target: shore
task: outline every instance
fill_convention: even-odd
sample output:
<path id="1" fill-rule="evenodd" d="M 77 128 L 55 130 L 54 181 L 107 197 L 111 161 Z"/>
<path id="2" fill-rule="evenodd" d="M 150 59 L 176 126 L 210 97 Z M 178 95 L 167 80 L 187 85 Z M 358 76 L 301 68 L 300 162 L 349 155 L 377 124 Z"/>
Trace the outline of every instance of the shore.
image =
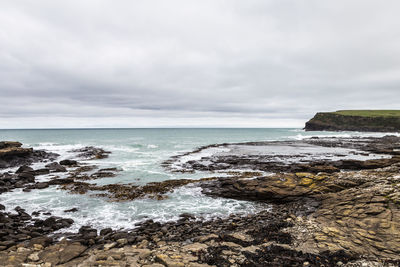
<path id="1" fill-rule="evenodd" d="M 182 172 L 232 170 L 229 177 L 215 177 L 198 180 L 181 179 L 149 184 L 144 186 L 128 185 L 97 186 L 87 182 L 102 177 L 111 177 L 117 175 L 119 169 L 103 169 L 93 171 L 93 166 L 72 160 L 56 162 L 57 154 L 23 148 L 19 142 L 1 142 L 0 155 L 4 167 L 19 167 L 15 173 L 1 173 L 0 192 L 6 192 L 21 188 L 25 191 L 43 189 L 53 185 L 71 193 L 86 194 L 95 190 L 100 197 L 107 197 L 112 201 L 127 201 L 137 198 L 149 197 L 163 200 L 165 193 L 184 185 L 195 184 L 201 187 L 204 194 L 219 198 L 230 198 L 267 203 L 269 208 L 247 216 L 233 215 L 224 219 L 207 220 L 187 214 L 182 214 L 177 222 L 160 223 L 149 220 L 124 231 L 116 231 L 109 228 L 98 230 L 88 226 L 80 228 L 78 233 L 58 233 L 58 229 L 66 229 L 73 224 L 73 220 L 50 216 L 44 220 L 36 218 L 36 214 L 27 214 L 22 206 L 15 208 L 15 212 L 0 212 L 0 260 L 7 266 L 223 266 L 397 266 L 400 262 L 400 215 L 399 211 L 400 195 L 400 137 L 389 136 L 381 138 L 313 138 L 301 141 L 244 143 L 213 145 L 173 158 L 163 163 L 168 170 Z M 109 153 L 99 148 L 89 147 L 75 152 L 87 159 L 99 159 L 107 157 Z M 223 150 L 228 147 L 230 151 L 211 156 L 191 157 L 197 160 L 183 160 L 184 156 L 200 154 L 210 148 Z M 36 178 L 44 173 L 68 173 L 68 178 L 55 178 L 45 182 L 37 182 Z M 26 166 L 36 161 L 46 162 L 46 168 L 36 170 Z M 308 153 L 284 154 L 285 147 L 295 148 Z M 307 154 L 322 151 L 317 160 Z"/>

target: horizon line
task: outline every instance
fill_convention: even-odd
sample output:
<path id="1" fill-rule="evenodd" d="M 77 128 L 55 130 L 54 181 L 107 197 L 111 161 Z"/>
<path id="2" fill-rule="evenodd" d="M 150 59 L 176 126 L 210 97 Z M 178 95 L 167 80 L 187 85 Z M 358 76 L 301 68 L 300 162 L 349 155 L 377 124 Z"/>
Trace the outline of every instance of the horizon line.
<path id="1" fill-rule="evenodd" d="M 4 128 L 0 128 L 0 130 L 99 130 L 120 129 L 302 129 L 304 128 L 294 127 L 177 127 L 170 126 L 166 127 L 81 127 L 73 128 L 75 127 L 57 128 Z"/>

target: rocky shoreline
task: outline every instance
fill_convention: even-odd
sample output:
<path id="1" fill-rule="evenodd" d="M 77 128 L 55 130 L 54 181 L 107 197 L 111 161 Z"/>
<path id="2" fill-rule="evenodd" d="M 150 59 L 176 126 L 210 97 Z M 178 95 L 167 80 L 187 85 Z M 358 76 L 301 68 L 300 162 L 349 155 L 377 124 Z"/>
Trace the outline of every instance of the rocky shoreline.
<path id="1" fill-rule="evenodd" d="M 53 185 L 72 193 L 91 194 L 95 197 L 106 197 L 113 201 L 128 201 L 135 198 L 149 197 L 162 200 L 166 193 L 183 185 L 194 184 L 201 187 L 205 195 L 262 202 L 268 204 L 268 209 L 244 216 L 232 215 L 225 219 L 217 218 L 207 220 L 183 213 L 177 222 L 160 223 L 149 220 L 134 226 L 130 230 L 94 229 L 89 226 L 82 226 L 78 233 L 58 233 L 59 229 L 67 229 L 74 223 L 72 219 L 61 218 L 49 215 L 46 219 L 37 219 L 38 213 L 29 214 L 21 207 L 16 207 L 13 212 L 6 212 L 4 206 L 0 206 L 0 260 L 4 266 L 343 266 L 398 266 L 400 262 L 400 137 L 388 136 L 382 138 L 312 138 L 301 141 L 244 143 L 212 145 L 172 158 L 162 164 L 169 170 L 182 172 L 205 171 L 215 171 L 215 177 L 197 180 L 181 179 L 143 185 L 118 185 L 98 186 L 84 181 L 116 176 L 118 169 L 100 169 L 96 166 L 74 160 L 55 161 L 57 154 L 25 148 L 19 142 L 0 142 L 0 158 L 3 162 L 2 168 L 14 167 L 19 169 L 2 173 L 0 179 L 0 193 L 6 192 L 21 188 L 25 191 L 43 189 Z M 110 153 L 99 148 L 87 147 L 75 152 L 80 157 L 86 159 L 103 159 Z M 181 160 L 185 157 L 199 154 L 208 149 L 221 149 L 214 156 L 209 155 Z M 46 167 L 35 170 L 27 165 L 38 161 L 43 162 Z M 36 177 L 45 174 L 50 175 L 50 180 L 37 182 Z M 298 153 L 284 154 L 286 146 L 298 149 Z M 324 151 L 317 160 L 310 155 L 316 151 Z M 57 173 L 67 173 L 67 178 L 58 178 Z M 230 173 L 228 177 L 220 177 L 219 173 Z M 273 153 L 277 149 L 284 152 Z"/>

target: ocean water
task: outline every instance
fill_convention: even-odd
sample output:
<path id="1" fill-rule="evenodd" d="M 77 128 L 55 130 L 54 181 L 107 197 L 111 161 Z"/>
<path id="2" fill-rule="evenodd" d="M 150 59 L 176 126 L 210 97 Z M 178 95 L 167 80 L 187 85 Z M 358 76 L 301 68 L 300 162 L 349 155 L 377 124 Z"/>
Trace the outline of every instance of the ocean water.
<path id="1" fill-rule="evenodd" d="M 91 160 L 90 163 L 98 165 L 99 168 L 116 167 L 122 170 L 116 177 L 99 179 L 91 182 L 99 184 L 126 183 L 143 184 L 173 179 L 189 178 L 193 179 L 214 176 L 216 174 L 203 172 L 191 173 L 173 173 L 163 168 L 161 163 L 173 156 L 191 151 L 201 146 L 218 143 L 225 143 L 255 141 L 298 140 L 312 136 L 340 136 L 345 137 L 365 135 L 372 136 L 383 136 L 383 133 L 370 133 L 366 134 L 354 132 L 305 132 L 300 129 L 227 129 L 70 129 L 24 130 L 0 130 L 0 140 L 13 140 L 22 142 L 24 146 L 55 152 L 61 155 L 59 159 L 73 159 L 76 155 L 68 151 L 87 146 L 96 146 L 112 152 L 108 159 L 96 160 Z M 68 231 L 77 231 L 81 225 L 90 225 L 99 229 L 109 227 L 116 229 L 129 229 L 134 228 L 135 223 L 148 219 L 159 221 L 177 220 L 179 214 L 190 213 L 200 217 L 208 218 L 216 216 L 223 217 L 233 213 L 244 214 L 255 212 L 260 209 L 268 209 L 267 205 L 257 203 L 242 201 L 207 197 L 201 193 L 201 189 L 195 185 L 189 185 L 177 189 L 168 194 L 168 198 L 164 200 L 140 199 L 124 202 L 111 202 L 105 198 L 82 195 L 71 194 L 54 186 L 45 189 L 28 192 L 23 192 L 19 189 L 0 195 L 0 203 L 5 204 L 9 211 L 20 205 L 30 213 L 34 211 L 50 212 L 55 215 L 74 219 L 75 223 Z M 63 211 L 74 207 L 78 208 L 78 212 L 72 213 L 67 213 Z M 37 180 L 46 180 L 49 176 L 41 176 Z M 37 163 L 35 167 L 41 167 Z"/>

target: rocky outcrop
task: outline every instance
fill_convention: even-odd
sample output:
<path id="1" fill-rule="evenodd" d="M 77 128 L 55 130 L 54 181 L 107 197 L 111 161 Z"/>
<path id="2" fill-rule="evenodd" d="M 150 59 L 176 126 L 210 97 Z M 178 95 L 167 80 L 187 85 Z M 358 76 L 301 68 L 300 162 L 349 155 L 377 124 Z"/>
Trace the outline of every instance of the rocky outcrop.
<path id="1" fill-rule="evenodd" d="M 87 146 L 87 147 L 72 150 L 71 152 L 77 153 L 77 157 L 90 160 L 93 159 L 103 159 L 108 157 L 108 155 L 112 152 L 106 151 L 104 149 L 91 146 Z"/>
<path id="2" fill-rule="evenodd" d="M 360 255 L 399 260 L 400 250 L 400 196 L 399 191 L 400 178 L 398 174 L 400 170 L 400 164 L 396 164 L 389 167 L 372 171 L 346 172 L 333 174 L 321 173 L 317 175 L 309 173 L 281 174 L 249 180 L 220 179 L 203 186 L 205 193 L 213 196 L 278 203 L 304 202 L 308 199 L 310 208 L 313 212 L 307 219 L 313 230 L 313 239 L 307 239 L 308 246 L 320 251 L 328 250 L 333 252 L 343 250 L 356 255 Z"/>
<path id="3" fill-rule="evenodd" d="M 206 146 L 185 154 L 175 156 L 168 160 L 163 162 L 163 166 L 172 171 L 183 172 L 206 171 L 223 171 L 228 173 L 233 169 L 240 169 L 269 172 L 309 172 L 313 173 L 326 172 L 331 173 L 338 172 L 342 170 L 358 170 L 378 168 L 388 166 L 400 161 L 400 137 L 394 136 L 386 136 L 382 138 L 320 138 L 316 137 L 299 141 L 287 141 L 255 142 L 224 144 Z M 234 151 L 234 153 L 205 153 L 209 148 L 224 149 Z M 191 160 L 180 163 L 181 158 L 188 156 L 198 157 L 201 152 L 206 155 L 196 160 Z M 282 153 L 274 151 L 274 148 L 281 148 Z M 311 156 L 314 151 L 320 154 L 315 157 Z M 255 153 L 250 154 L 245 151 L 258 151 Z M 355 157 L 348 157 L 350 153 Z M 292 151 L 285 154 L 284 151 Z M 341 148 L 339 150 L 331 148 Z"/>
<path id="4" fill-rule="evenodd" d="M 197 180 L 189 179 L 169 180 L 158 182 L 154 182 L 141 186 L 126 184 L 118 184 L 98 185 L 84 182 L 74 181 L 67 181 L 60 189 L 67 190 L 71 193 L 80 194 L 90 194 L 91 191 L 96 191 L 97 193 L 91 196 L 100 197 L 106 197 L 113 201 L 126 201 L 145 197 L 161 200 L 166 198 L 165 194 L 172 191 L 174 189 L 186 185 L 212 180 L 217 178 L 204 178 Z"/>
<path id="5" fill-rule="evenodd" d="M 305 131 L 355 131 L 378 132 L 400 132 L 400 116 L 372 116 L 346 115 L 336 112 L 325 112 L 321 113 L 318 113 L 310 120 L 305 124 Z"/>
<path id="6" fill-rule="evenodd" d="M 40 150 L 34 150 L 31 148 L 23 148 L 21 142 L 5 141 L 0 141 L 0 168 L 5 168 L 18 166 L 25 165 L 29 165 L 34 162 L 42 161 L 47 160 L 54 160 L 58 155 L 54 153 L 51 153 Z"/>

